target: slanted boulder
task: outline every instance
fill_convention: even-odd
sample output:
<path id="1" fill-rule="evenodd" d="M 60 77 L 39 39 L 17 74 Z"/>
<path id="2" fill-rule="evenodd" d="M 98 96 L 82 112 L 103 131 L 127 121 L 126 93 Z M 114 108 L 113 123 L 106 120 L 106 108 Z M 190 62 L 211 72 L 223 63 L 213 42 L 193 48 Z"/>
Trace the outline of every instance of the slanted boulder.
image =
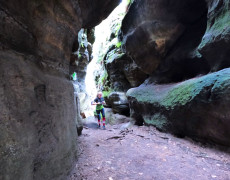
<path id="1" fill-rule="evenodd" d="M 127 95 L 130 103 L 131 113 L 131 117 L 136 118 L 136 124 L 142 125 L 143 124 L 156 126 L 160 130 L 168 132 L 181 136 L 188 136 L 198 140 L 212 142 L 227 146 L 230 146 L 230 113 L 229 109 L 230 105 L 230 68 L 203 76 L 194 78 L 183 82 L 165 85 L 143 85 L 139 87 L 131 89 L 127 92 Z"/>
<path id="2" fill-rule="evenodd" d="M 121 31 L 119 35 L 123 50 L 137 65 L 143 72 L 151 76 L 150 82 L 161 83 L 177 82 L 194 77 L 199 74 L 206 74 L 210 70 L 208 62 L 201 56 L 197 50 L 197 48 L 205 32 L 207 23 L 207 4 L 205 0 L 179 0 L 175 1 L 161 0 L 135 0 L 130 7 L 125 17 L 122 22 Z"/>

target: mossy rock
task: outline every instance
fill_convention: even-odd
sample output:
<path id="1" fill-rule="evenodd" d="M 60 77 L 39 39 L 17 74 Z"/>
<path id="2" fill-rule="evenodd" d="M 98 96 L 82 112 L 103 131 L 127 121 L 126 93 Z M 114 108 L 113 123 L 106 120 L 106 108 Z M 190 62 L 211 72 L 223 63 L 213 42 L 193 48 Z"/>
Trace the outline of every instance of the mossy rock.
<path id="1" fill-rule="evenodd" d="M 139 125 L 142 120 L 147 125 L 152 125 L 157 127 L 158 129 L 176 134 L 182 136 L 189 136 L 197 140 L 212 142 L 228 146 L 230 146 L 230 115 L 229 111 L 230 103 L 230 68 L 228 68 L 223 70 L 200 77 L 197 77 L 183 82 L 165 85 L 143 85 L 137 88 L 130 89 L 127 93 L 131 111 L 131 117 L 135 118 Z"/>

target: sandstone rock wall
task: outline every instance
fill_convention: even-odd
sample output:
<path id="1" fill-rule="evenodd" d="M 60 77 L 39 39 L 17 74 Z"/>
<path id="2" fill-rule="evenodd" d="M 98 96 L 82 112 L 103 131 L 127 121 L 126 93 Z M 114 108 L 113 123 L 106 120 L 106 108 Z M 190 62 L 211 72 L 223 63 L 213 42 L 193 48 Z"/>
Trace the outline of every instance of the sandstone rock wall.
<path id="1" fill-rule="evenodd" d="M 152 76 L 151 82 L 164 83 L 180 81 L 189 78 L 193 77 L 201 73 L 206 73 L 210 70 L 209 65 L 203 57 L 199 55 L 197 48 L 205 31 L 207 22 L 207 6 L 205 0 L 185 0 L 187 1 L 179 0 L 175 1 L 161 0 L 163 1 L 155 0 L 143 0 L 145 1 L 136 0 L 131 6 L 122 23 L 120 38 L 123 42 L 123 48 L 127 55 L 131 57 L 141 70 Z"/>
<path id="2" fill-rule="evenodd" d="M 199 46 L 199 51 L 208 62 L 210 64 L 212 71 L 216 71 L 225 68 L 230 67 L 230 58 L 229 60 L 230 52 L 230 2 L 227 0 L 222 0 L 218 1 L 212 0 L 207 0 L 208 6 L 208 15 L 207 28 L 205 33 Z"/>
<path id="3" fill-rule="evenodd" d="M 150 76 L 141 86 L 129 90 L 127 94 L 130 104 L 130 115 L 136 119 L 136 124 L 154 125 L 161 130 L 167 131 L 182 136 L 189 136 L 199 140 L 212 142 L 228 146 L 230 146 L 229 137 L 230 123 L 229 108 L 229 69 L 223 69 L 230 67 L 229 55 L 230 39 L 229 23 L 230 13 L 229 8 L 230 4 L 228 0 L 215 1 L 215 0 L 198 1 L 190 0 L 183 1 L 179 0 L 175 1 L 161 0 L 136 0 L 130 7 L 128 12 L 122 23 L 121 32 L 119 37 L 123 44 L 123 50 L 137 65 L 141 70 Z"/>
<path id="4" fill-rule="evenodd" d="M 91 105 L 90 105 L 91 100 L 89 99 L 89 95 L 87 94 L 86 89 L 85 79 L 87 70 L 87 66 L 91 61 L 93 57 L 92 54 L 92 48 L 94 41 L 94 29 L 90 30 L 84 29 L 83 28 L 79 31 L 78 36 L 78 41 L 77 41 L 72 54 L 71 53 L 70 66 L 70 74 L 76 72 L 77 76 L 77 80 L 74 83 L 75 88 L 79 98 L 80 104 L 80 113 L 84 116 L 85 116 L 85 112 L 89 110 Z"/>
<path id="5" fill-rule="evenodd" d="M 0 118 L 0 178 L 5 180 L 18 179 L 28 180 L 35 179 L 39 180 L 44 179 L 64 179 L 71 168 L 76 158 L 76 154 L 77 146 L 76 142 L 77 134 L 77 127 L 79 131 L 79 119 L 77 115 L 78 109 L 73 87 L 69 79 L 70 54 L 74 51 L 77 40 L 77 35 L 81 27 L 90 28 L 97 24 L 111 12 L 111 10 L 120 2 L 117 0 L 83 0 L 69 0 L 65 1 L 59 0 L 43 1 L 26 0 L 16 1 L 12 0 L 6 1 L 0 0 L 0 6 L 0 107 L 1 111 Z"/>
<path id="6" fill-rule="evenodd" d="M 136 118 L 138 124 L 154 125 L 161 130 L 170 132 L 183 137 L 185 136 L 189 136 L 202 141 L 207 142 L 207 141 L 217 143 L 228 146 L 230 146 L 230 135 L 229 131 L 230 127 L 230 115 L 229 111 L 230 99 L 230 69 L 229 68 L 200 77 L 195 78 L 175 84 L 165 85 L 153 85 L 141 86 L 137 88 L 130 89 L 127 93 L 130 102 L 131 114 L 132 117 Z"/>

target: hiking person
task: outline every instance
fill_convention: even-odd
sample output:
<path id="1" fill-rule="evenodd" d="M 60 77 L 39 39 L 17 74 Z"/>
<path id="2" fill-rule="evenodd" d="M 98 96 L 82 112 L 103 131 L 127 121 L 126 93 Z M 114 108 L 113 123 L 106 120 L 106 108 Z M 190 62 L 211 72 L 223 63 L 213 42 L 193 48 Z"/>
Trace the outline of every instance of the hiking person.
<path id="1" fill-rule="evenodd" d="M 92 105 L 96 105 L 96 110 L 98 121 L 98 127 L 100 128 L 101 117 L 100 112 L 102 115 L 103 125 L 103 129 L 105 129 L 105 113 L 103 104 L 104 105 L 105 105 L 105 101 L 103 97 L 102 96 L 102 92 L 98 92 L 97 95 L 96 99 L 94 99 L 94 101 L 90 104 Z"/>

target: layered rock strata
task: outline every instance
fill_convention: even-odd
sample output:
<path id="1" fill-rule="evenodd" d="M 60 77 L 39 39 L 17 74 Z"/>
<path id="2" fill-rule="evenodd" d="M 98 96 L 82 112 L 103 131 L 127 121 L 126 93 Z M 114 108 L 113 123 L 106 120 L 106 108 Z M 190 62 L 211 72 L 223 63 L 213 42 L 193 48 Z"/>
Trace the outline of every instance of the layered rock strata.
<path id="1" fill-rule="evenodd" d="M 156 126 L 159 130 L 167 131 L 180 136 L 189 136 L 199 140 L 212 142 L 228 146 L 230 146 L 230 135 L 229 131 L 230 127 L 230 114 L 229 110 L 230 102 L 230 68 L 229 68 L 200 77 L 194 78 L 180 83 L 165 85 L 153 85 L 141 86 L 137 88 L 130 89 L 127 93 L 130 102 L 131 116 L 136 119 L 136 123 L 140 125 L 143 124 Z"/>
<path id="2" fill-rule="evenodd" d="M 25 180 L 38 179 L 65 179 L 67 174 L 70 170 L 76 158 L 77 145 L 76 143 L 78 122 L 79 120 L 76 114 L 78 109 L 73 86 L 69 79 L 69 70 L 71 53 L 75 50 L 79 30 L 83 27 L 90 29 L 104 19 L 119 2 L 118 0 L 111 0 L 107 1 L 99 0 L 53 1 L 32 1 L 26 0 L 18 1 L 11 0 L 7 1 L 0 1 L 0 97 L 0 106 L 1 110 L 0 117 L 0 179 L 21 179 Z"/>
<path id="3" fill-rule="evenodd" d="M 223 145 L 230 146 L 229 137 L 230 122 L 229 109 L 229 67 L 230 27 L 229 23 L 230 13 L 228 0 L 214 1 L 215 0 L 197 1 L 185 0 L 187 1 L 146 0 L 142 1 L 136 0 L 130 7 L 128 12 L 122 23 L 121 32 L 119 37 L 123 42 L 123 50 L 128 56 L 132 58 L 139 68 L 150 76 L 141 86 L 129 90 L 127 94 L 129 99 L 131 116 L 136 119 L 136 124 L 143 125 L 153 125 L 161 130 L 166 131 L 182 136 L 189 136 L 195 139 L 212 142 Z"/>

